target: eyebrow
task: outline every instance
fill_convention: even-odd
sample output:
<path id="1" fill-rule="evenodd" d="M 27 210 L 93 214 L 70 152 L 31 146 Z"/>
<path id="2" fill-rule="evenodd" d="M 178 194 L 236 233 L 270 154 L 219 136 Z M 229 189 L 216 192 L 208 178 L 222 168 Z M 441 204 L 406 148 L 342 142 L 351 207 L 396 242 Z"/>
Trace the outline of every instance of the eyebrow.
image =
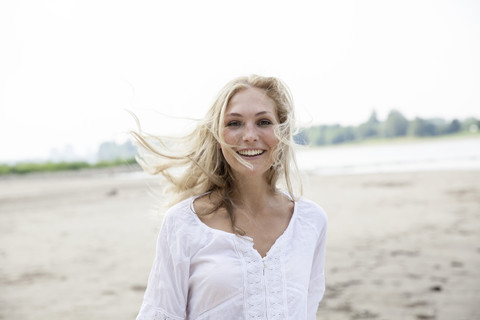
<path id="1" fill-rule="evenodd" d="M 263 115 L 265 114 L 272 113 L 268 111 L 262 111 L 257 113 L 256 112 L 255 116 Z M 242 115 L 238 113 L 230 113 L 226 115 L 229 116 L 233 116 L 242 117 Z"/>

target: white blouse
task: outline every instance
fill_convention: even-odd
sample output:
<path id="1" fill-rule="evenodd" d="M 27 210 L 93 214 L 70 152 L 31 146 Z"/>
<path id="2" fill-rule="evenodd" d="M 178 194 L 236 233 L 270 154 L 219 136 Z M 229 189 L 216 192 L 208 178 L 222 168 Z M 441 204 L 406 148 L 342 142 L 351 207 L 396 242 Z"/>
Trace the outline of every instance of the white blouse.
<path id="1" fill-rule="evenodd" d="M 282 235 L 278 238 L 264 258 L 253 248 L 253 239 L 209 227 L 200 220 L 193 210 L 193 197 L 176 204 L 167 211 L 158 239 L 155 260 L 149 278 L 143 303 L 136 320 L 178 320 L 182 319 L 197 320 L 245 320 L 276 319 L 313 320 L 325 290 L 325 280 L 324 273 L 327 218 L 322 208 L 310 201 L 303 198 L 295 202 L 294 211 L 288 226 Z"/>

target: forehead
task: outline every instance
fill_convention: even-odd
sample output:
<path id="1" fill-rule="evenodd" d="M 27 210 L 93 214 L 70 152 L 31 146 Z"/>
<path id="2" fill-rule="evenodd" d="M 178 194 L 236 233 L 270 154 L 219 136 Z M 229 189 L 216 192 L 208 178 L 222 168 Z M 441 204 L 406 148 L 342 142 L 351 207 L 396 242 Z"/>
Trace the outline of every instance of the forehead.
<path id="1" fill-rule="evenodd" d="M 255 114 L 259 112 L 270 112 L 276 114 L 276 106 L 274 101 L 267 95 L 265 90 L 257 88 L 246 88 L 236 93 L 230 100 L 227 106 L 226 110 L 226 114 L 233 113 L 238 113 L 243 115 L 247 115 L 251 113 Z"/>

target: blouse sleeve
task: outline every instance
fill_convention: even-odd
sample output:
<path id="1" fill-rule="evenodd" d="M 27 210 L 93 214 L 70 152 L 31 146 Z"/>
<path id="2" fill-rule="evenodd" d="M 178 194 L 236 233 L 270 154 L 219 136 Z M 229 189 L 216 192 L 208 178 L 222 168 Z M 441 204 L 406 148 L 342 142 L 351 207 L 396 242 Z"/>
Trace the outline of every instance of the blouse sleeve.
<path id="1" fill-rule="evenodd" d="M 184 245 L 176 227 L 174 219 L 167 213 L 161 228 L 157 241 L 156 256 L 149 276 L 148 283 L 140 311 L 136 319 L 139 320 L 176 320 L 185 319 L 186 306 L 188 291 L 189 265 L 189 259 L 185 253 Z"/>
<path id="2" fill-rule="evenodd" d="M 307 304 L 308 318 L 310 320 L 315 320 L 318 306 L 324 295 L 325 291 L 325 264 L 326 242 L 327 218 L 325 214 L 322 209 L 322 221 L 323 225 L 320 232 L 317 242 L 316 246 L 315 253 L 313 260 L 311 273 L 308 292 L 308 306 Z"/>

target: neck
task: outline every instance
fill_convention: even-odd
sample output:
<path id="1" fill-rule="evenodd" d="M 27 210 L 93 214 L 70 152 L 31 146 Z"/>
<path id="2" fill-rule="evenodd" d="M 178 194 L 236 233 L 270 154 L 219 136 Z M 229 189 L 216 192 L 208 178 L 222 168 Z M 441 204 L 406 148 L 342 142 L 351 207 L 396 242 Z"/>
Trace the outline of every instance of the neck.
<path id="1" fill-rule="evenodd" d="M 264 207 L 268 204 L 275 192 L 267 182 L 265 176 L 259 177 L 243 177 L 240 179 L 236 179 L 235 188 L 235 193 L 234 200 L 235 204 L 241 208 L 245 209 L 249 212 L 255 212 L 259 209 Z"/>

